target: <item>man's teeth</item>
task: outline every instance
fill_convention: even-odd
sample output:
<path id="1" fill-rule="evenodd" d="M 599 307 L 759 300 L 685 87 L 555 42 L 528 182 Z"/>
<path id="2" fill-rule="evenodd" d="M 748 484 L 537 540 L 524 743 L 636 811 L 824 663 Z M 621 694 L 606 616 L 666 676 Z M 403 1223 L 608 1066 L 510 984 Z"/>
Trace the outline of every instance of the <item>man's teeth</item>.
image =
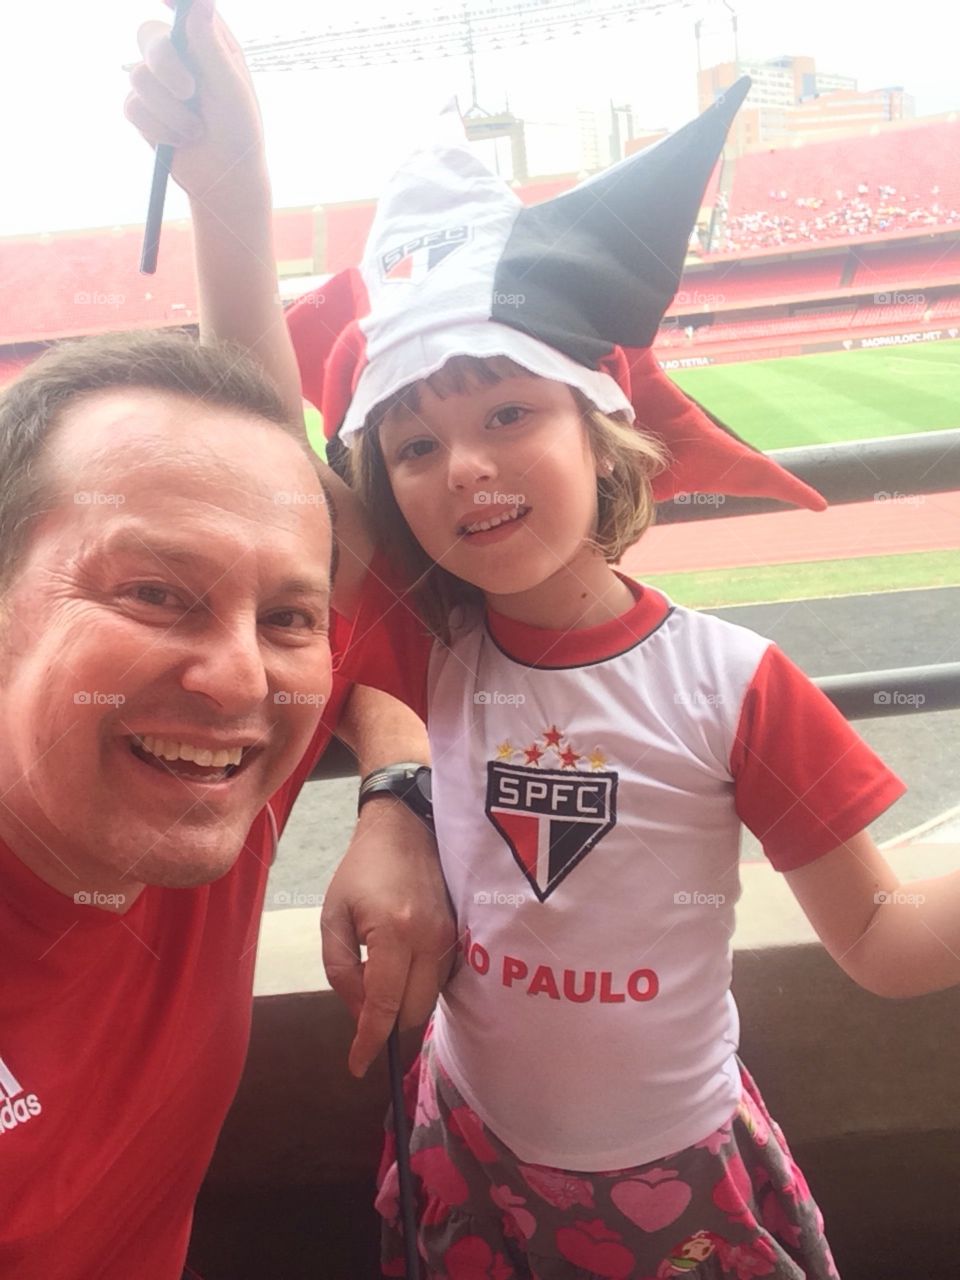
<path id="1" fill-rule="evenodd" d="M 464 532 L 468 534 L 493 529 L 504 523 L 515 520 L 521 515 L 526 514 L 529 508 L 521 506 L 511 508 L 504 514 L 489 520 L 481 521 L 465 527 Z"/>
<path id="2" fill-rule="evenodd" d="M 151 735 L 145 735 L 137 739 L 140 746 L 147 752 L 169 761 L 183 760 L 205 766 L 220 768 L 241 763 L 244 747 L 214 751 L 182 742 L 165 739 Z"/>

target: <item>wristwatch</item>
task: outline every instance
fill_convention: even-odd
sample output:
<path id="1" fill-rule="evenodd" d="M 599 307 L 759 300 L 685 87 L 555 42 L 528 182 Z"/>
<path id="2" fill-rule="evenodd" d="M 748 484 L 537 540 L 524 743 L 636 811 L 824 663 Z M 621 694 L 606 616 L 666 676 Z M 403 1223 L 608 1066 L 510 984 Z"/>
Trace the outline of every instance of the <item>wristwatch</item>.
<path id="1" fill-rule="evenodd" d="M 404 762 L 385 766 L 370 773 L 361 782 L 358 797 L 358 814 L 366 802 L 375 795 L 390 794 L 400 799 L 422 820 L 429 823 L 433 822 L 433 810 L 431 792 L 431 768 L 416 762 Z"/>

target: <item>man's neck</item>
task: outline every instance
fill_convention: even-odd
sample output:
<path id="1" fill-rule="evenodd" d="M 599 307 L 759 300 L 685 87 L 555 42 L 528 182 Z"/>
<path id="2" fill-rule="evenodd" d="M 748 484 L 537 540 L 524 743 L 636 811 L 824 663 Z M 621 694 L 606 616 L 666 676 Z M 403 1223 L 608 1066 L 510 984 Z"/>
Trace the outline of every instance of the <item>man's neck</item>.
<path id="1" fill-rule="evenodd" d="M 107 872 L 100 868 L 94 873 L 76 871 L 33 832 L 28 831 L 12 810 L 0 800 L 0 839 L 20 862 L 40 880 L 66 897 L 71 898 L 79 905 L 89 905 L 118 914 L 125 914 L 134 904 L 145 886 L 141 883 Z"/>

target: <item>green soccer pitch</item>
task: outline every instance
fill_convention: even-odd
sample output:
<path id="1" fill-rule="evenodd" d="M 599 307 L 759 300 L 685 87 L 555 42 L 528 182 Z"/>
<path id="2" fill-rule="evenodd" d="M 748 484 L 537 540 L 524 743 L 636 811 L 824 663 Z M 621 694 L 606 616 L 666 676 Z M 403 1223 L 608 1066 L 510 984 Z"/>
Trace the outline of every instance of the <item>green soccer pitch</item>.
<path id="1" fill-rule="evenodd" d="M 752 444 L 764 450 L 960 427 L 960 340 L 899 347 L 878 348 L 670 371 L 671 379 Z"/>
<path id="2" fill-rule="evenodd" d="M 960 340 L 881 348 L 715 366 L 670 372 L 675 382 L 751 443 L 764 450 L 955 428 L 960 426 Z M 692 607 L 707 608 L 734 604 L 960 585 L 960 555 L 956 550 L 832 561 L 650 576 L 644 579 L 662 588 L 674 599 Z"/>

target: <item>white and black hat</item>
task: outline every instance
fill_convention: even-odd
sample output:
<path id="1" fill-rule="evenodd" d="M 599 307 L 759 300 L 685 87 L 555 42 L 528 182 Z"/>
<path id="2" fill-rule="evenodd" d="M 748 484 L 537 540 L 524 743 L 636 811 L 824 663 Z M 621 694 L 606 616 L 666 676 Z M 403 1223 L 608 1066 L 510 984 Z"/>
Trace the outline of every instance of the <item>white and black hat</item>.
<path id="1" fill-rule="evenodd" d="M 654 481 L 654 497 L 661 502 L 681 492 L 702 491 L 775 498 L 815 509 L 826 507 L 823 497 L 741 439 L 684 393 L 661 370 L 650 347 L 677 289 L 705 187 L 721 151 L 729 126 L 751 83 L 745 76 L 687 126 L 554 199 L 527 208 L 506 183 L 485 168 L 467 145 L 459 115 L 452 106 L 439 117 L 436 136 L 407 160 L 380 199 L 361 265 L 340 273 L 292 308 L 288 316 L 306 396 L 322 411 L 327 436 L 350 441 L 384 399 L 439 370 L 453 355 L 508 356 L 528 371 L 577 387 L 603 412 L 624 411 L 666 446 L 672 462 Z"/>

